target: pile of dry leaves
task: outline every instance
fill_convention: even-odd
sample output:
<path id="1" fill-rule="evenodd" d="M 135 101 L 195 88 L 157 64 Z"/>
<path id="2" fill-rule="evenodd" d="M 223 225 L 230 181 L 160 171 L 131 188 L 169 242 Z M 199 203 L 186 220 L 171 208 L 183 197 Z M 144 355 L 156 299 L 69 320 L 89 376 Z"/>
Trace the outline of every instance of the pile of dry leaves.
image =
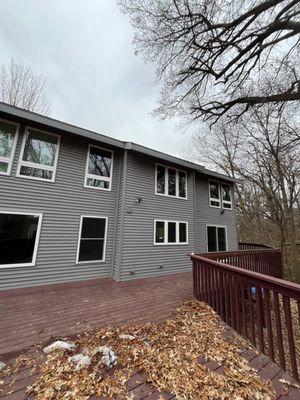
<path id="1" fill-rule="evenodd" d="M 237 345 L 227 343 L 222 337 L 222 331 L 217 314 L 206 304 L 193 300 L 185 303 L 179 308 L 173 318 L 159 324 L 149 323 L 142 325 L 129 325 L 104 328 L 96 332 L 87 332 L 76 340 L 76 350 L 66 351 L 58 350 L 48 355 L 46 361 L 41 367 L 41 374 L 37 381 L 28 390 L 37 400 L 62 399 L 87 399 L 94 394 L 110 398 L 130 398 L 125 385 L 134 372 L 146 372 L 149 380 L 157 389 L 175 394 L 178 399 L 261 399 L 266 400 L 275 398 L 271 384 L 259 378 L 249 366 L 248 362 L 240 356 L 240 351 Z M 72 355 L 82 352 L 93 353 L 93 349 L 100 346 L 109 346 L 117 356 L 116 365 L 109 370 L 101 361 L 101 356 L 97 352 L 91 359 L 91 364 L 84 368 L 76 369 L 70 360 Z M 198 362 L 202 357 L 219 362 L 224 368 L 222 374 L 212 372 Z"/>

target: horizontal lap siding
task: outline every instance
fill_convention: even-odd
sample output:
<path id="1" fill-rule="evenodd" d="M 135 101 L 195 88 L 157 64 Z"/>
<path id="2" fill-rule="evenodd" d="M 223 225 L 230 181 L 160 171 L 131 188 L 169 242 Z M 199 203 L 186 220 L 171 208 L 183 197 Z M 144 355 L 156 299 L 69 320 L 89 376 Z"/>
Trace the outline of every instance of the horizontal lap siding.
<path id="1" fill-rule="evenodd" d="M 233 204 L 233 210 L 224 210 L 223 216 L 221 213 L 221 208 L 214 208 L 209 206 L 209 178 L 205 176 L 196 173 L 195 209 L 196 219 L 196 252 L 207 252 L 206 225 L 219 225 L 227 227 L 228 250 L 237 250 L 238 246 L 237 241 L 237 233 L 236 220 L 235 205 Z"/>
<path id="2" fill-rule="evenodd" d="M 85 139 L 68 134 L 62 134 L 55 182 L 53 183 L 15 177 L 22 137 L 22 133 L 19 138 L 11 176 L 0 175 L 0 210 L 23 211 L 43 214 L 42 226 L 35 267 L 28 267 L 0 268 L 0 289 L 5 289 L 102 277 L 111 276 L 111 269 L 114 233 L 117 185 L 117 178 L 119 174 L 119 153 L 115 151 L 112 191 L 106 191 L 84 188 L 84 180 L 88 143 Z M 79 231 L 80 215 L 108 216 L 108 228 L 106 254 L 106 259 L 104 263 L 75 264 Z"/>
<path id="3" fill-rule="evenodd" d="M 130 151 L 128 154 L 128 160 L 126 182 L 126 194 L 124 223 L 123 244 L 121 271 L 121 280 L 179 272 L 189 270 L 191 266 L 190 259 L 186 254 L 194 250 L 194 212 L 193 189 L 193 173 L 188 171 L 188 200 L 181 199 L 163 196 L 155 195 L 155 163 L 162 161 Z M 153 244 L 154 232 L 154 219 L 179 220 L 188 221 L 189 236 L 189 245 L 170 245 L 156 246 Z M 142 198 L 141 203 L 137 204 L 136 201 L 138 197 Z"/>

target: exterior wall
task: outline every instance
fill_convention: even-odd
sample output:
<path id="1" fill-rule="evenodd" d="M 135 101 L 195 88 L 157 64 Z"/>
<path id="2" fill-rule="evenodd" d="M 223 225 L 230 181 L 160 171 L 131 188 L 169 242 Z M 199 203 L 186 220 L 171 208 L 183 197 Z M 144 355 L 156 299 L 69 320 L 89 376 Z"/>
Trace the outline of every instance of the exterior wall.
<path id="1" fill-rule="evenodd" d="M 115 226 L 117 196 L 121 154 L 118 150 L 114 150 L 113 174 L 111 191 L 104 191 L 84 187 L 84 181 L 88 144 L 93 142 L 75 135 L 67 134 L 61 134 L 61 138 L 55 182 L 53 183 L 19 177 L 15 177 L 23 134 L 24 126 L 21 126 L 16 152 L 14 158 L 12 171 L 10 176 L 0 175 L 0 211 L 20 211 L 36 213 L 43 213 L 43 219 L 35 267 L 26 267 L 0 268 L 0 289 L 5 289 L 45 284 L 111 276 L 111 272 Z M 85 264 L 76 264 L 76 258 L 80 219 L 80 215 L 91 215 L 108 217 L 108 225 L 105 263 L 93 262 Z"/>
<path id="2" fill-rule="evenodd" d="M 120 274 L 120 280 L 187 271 L 191 268 L 191 263 L 187 253 L 193 252 L 195 247 L 194 236 L 194 207 L 193 172 L 188 172 L 187 199 L 174 198 L 166 196 L 155 195 L 155 166 L 156 162 L 166 165 L 172 166 L 161 161 L 129 150 L 128 159 L 126 186 L 122 260 Z M 188 221 L 188 245 L 154 245 L 154 219 L 175 220 Z M 143 198 L 139 204 L 135 203 L 138 197 Z"/>
<path id="3" fill-rule="evenodd" d="M 228 250 L 237 250 L 238 246 L 235 207 L 233 195 L 232 194 L 233 205 L 232 210 L 228 210 L 224 209 L 224 215 L 221 214 L 222 208 L 218 208 L 210 207 L 209 202 L 209 177 L 196 173 L 195 174 L 195 217 L 196 233 L 195 244 L 196 242 L 195 250 L 197 253 L 202 252 L 206 252 L 207 250 L 206 225 L 211 225 L 226 226 L 227 230 L 227 242 Z"/>

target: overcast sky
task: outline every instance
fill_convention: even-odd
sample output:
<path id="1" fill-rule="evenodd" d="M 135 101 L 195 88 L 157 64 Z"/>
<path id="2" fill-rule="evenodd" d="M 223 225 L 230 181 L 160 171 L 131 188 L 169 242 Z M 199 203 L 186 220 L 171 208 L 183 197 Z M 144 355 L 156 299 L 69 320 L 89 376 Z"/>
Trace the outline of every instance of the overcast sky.
<path id="1" fill-rule="evenodd" d="M 179 156 L 190 140 L 192 131 L 184 134 L 177 129 L 178 121 L 172 120 L 162 122 L 150 115 L 155 107 L 159 89 L 154 83 L 154 69 L 152 65 L 145 64 L 141 56 L 135 56 L 132 45 L 133 33 L 128 18 L 120 13 L 115 0 L 1 0 L 0 29 L 0 44 L 1 64 L 7 64 L 13 58 L 31 67 L 36 74 L 43 73 L 47 78 L 47 92 L 52 103 L 50 116 L 80 126 L 124 140 L 132 141 Z"/>

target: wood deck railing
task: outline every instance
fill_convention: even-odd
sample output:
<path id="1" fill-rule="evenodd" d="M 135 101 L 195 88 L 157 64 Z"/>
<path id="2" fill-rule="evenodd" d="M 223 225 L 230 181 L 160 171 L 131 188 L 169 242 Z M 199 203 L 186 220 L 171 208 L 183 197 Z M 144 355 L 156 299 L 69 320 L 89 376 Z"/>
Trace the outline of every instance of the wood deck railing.
<path id="1" fill-rule="evenodd" d="M 239 242 L 238 245 L 239 250 L 246 250 L 263 249 L 271 249 L 274 247 L 264 244 L 255 243 L 247 242 Z"/>
<path id="2" fill-rule="evenodd" d="M 199 254 L 205 257 L 213 260 L 218 261 L 234 266 L 271 276 L 279 278 L 282 278 L 283 274 L 282 263 L 282 259 L 280 250 L 274 249 L 265 249 L 261 250 L 243 250 L 235 251 L 219 252 L 215 252 Z"/>
<path id="3" fill-rule="evenodd" d="M 249 340 L 263 352 L 267 354 L 285 370 L 292 372 L 293 376 L 299 381 L 300 356 L 300 285 L 277 278 L 227 264 L 233 260 L 238 265 L 236 257 L 230 259 L 225 254 L 216 256 L 208 253 L 204 255 L 191 255 L 193 266 L 194 296 L 198 299 L 207 303 L 220 315 L 222 319 L 239 333 Z M 240 264 L 245 263 L 244 252 L 240 252 L 241 259 Z M 227 263 L 221 262 L 220 259 L 225 259 Z M 218 258 L 218 262 L 211 258 Z"/>

